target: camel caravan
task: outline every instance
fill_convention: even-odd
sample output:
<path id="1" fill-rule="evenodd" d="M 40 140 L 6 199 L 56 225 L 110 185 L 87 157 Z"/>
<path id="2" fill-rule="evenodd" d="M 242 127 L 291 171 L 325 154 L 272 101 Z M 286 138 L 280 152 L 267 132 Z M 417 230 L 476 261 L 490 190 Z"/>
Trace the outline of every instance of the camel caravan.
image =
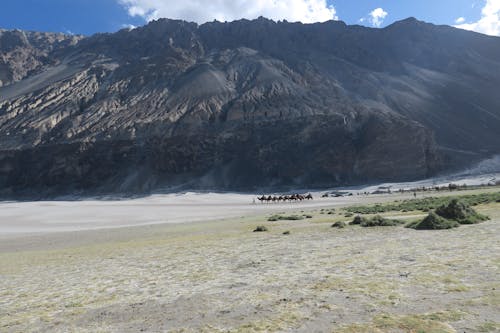
<path id="1" fill-rule="evenodd" d="M 300 202 L 306 200 L 313 200 L 313 197 L 310 193 L 305 195 L 298 194 L 284 195 L 275 196 L 267 195 L 269 196 L 261 195 L 263 196 L 256 198 L 262 203 L 269 203 L 290 202 Z"/>

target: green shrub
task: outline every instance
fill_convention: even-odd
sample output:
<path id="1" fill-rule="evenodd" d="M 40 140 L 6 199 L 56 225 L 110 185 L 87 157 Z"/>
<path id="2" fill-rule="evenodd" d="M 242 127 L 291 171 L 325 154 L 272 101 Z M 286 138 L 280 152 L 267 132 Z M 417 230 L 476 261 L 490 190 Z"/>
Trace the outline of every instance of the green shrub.
<path id="1" fill-rule="evenodd" d="M 300 220 L 304 219 L 304 216 L 294 215 L 287 216 L 279 215 L 274 215 L 270 217 L 269 216 L 268 221 L 291 220 Z M 308 218 L 312 218 L 312 215 L 311 217 Z"/>
<path id="2" fill-rule="evenodd" d="M 433 212 L 432 211 L 429 215 L 419 222 L 410 223 L 407 227 L 416 229 L 417 230 L 436 230 L 456 228 L 460 225 L 458 222 L 451 220 L 446 219 L 440 216 Z"/>
<path id="3" fill-rule="evenodd" d="M 403 222 L 393 219 L 388 219 L 378 215 L 375 216 L 369 219 L 366 219 L 362 222 L 359 224 L 363 227 L 367 227 L 386 226 L 396 226 L 402 224 Z"/>
<path id="4" fill-rule="evenodd" d="M 295 215 L 291 215 L 289 216 L 283 216 L 282 215 L 281 220 L 301 220 L 305 218 L 302 216 Z"/>
<path id="5" fill-rule="evenodd" d="M 334 228 L 344 228 L 346 227 L 346 223 L 342 221 L 338 221 L 338 222 L 333 223 L 331 227 Z"/>
<path id="6" fill-rule="evenodd" d="M 256 229 L 253 230 L 253 232 L 267 232 L 268 230 L 268 228 L 264 226 L 257 226 Z"/>
<path id="7" fill-rule="evenodd" d="M 354 214 L 350 212 L 349 212 L 345 214 L 344 217 L 352 217 Z"/>
<path id="8" fill-rule="evenodd" d="M 490 219 L 486 216 L 478 213 L 468 205 L 454 198 L 449 204 L 443 205 L 436 209 L 435 213 L 440 216 L 446 219 L 456 221 L 460 224 L 475 224 Z"/>
<path id="9" fill-rule="evenodd" d="M 359 215 L 357 215 L 350 224 L 355 225 L 361 225 L 361 224 L 366 222 L 367 220 L 366 218 Z"/>

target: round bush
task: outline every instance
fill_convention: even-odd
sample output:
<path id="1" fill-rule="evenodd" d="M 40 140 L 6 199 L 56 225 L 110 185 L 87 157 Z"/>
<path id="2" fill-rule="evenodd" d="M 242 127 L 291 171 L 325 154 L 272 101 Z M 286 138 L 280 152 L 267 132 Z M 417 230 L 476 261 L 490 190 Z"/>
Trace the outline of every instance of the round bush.
<path id="1" fill-rule="evenodd" d="M 438 230 L 455 228 L 460 225 L 458 222 L 451 220 L 446 219 L 440 216 L 433 212 L 432 212 L 420 222 L 414 225 L 413 228 L 417 230 Z"/>
<path id="2" fill-rule="evenodd" d="M 478 213 L 468 205 L 454 198 L 448 205 L 442 205 L 435 210 L 436 214 L 446 219 L 456 221 L 460 224 L 474 224 L 479 223 L 488 219 L 488 217 Z"/>
<path id="3" fill-rule="evenodd" d="M 359 215 L 357 215 L 350 224 L 357 225 L 362 225 L 360 224 L 365 223 L 367 219 L 366 218 Z"/>
<path id="4" fill-rule="evenodd" d="M 342 221 L 337 221 L 339 222 L 335 222 L 334 225 L 333 223 L 331 227 L 334 228 L 344 228 L 346 227 L 346 223 Z"/>
<path id="5" fill-rule="evenodd" d="M 268 231 L 268 228 L 264 226 L 257 226 L 256 229 L 255 228 L 253 232 L 264 232 Z"/>

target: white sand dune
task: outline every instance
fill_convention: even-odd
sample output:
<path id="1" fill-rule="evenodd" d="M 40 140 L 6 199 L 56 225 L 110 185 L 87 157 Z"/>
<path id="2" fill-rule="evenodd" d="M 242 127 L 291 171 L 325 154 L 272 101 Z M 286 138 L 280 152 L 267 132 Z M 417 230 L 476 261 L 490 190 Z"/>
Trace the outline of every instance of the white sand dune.
<path id="1" fill-rule="evenodd" d="M 195 193 L 155 195 L 138 199 L 116 200 L 49 201 L 29 202 L 6 202 L 0 203 L 0 237 L 8 237 L 14 234 L 38 233 L 85 230 L 96 229 L 156 224 L 192 222 L 227 218 L 245 215 L 255 215 L 330 205 L 340 205 L 353 201 L 349 198 L 331 199 L 319 199 L 319 193 L 315 193 L 317 200 L 299 203 L 261 204 L 252 202 L 257 196 L 248 194 L 220 193 Z"/>

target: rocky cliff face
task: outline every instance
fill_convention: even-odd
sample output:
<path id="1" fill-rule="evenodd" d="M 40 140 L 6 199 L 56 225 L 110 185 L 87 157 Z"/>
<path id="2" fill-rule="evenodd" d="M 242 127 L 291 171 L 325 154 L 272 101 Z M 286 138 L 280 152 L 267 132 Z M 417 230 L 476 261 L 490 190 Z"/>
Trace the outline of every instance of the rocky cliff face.
<path id="1" fill-rule="evenodd" d="M 328 186 L 387 180 L 407 180 L 431 176 L 437 172 L 462 166 L 500 151 L 500 102 L 496 89 L 500 84 L 500 39 L 408 19 L 383 29 L 371 29 L 334 22 L 306 25 L 261 19 L 199 25 L 180 21 L 160 20 L 130 31 L 95 35 L 87 38 L 15 31 L 0 32 L 0 176 L 0 190 L 4 195 L 73 193 L 77 190 L 90 193 L 125 192 L 134 193 L 181 185 L 201 188 L 244 189 L 267 186 Z"/>
<path id="2" fill-rule="evenodd" d="M 0 29 L 0 87 L 8 85 L 21 80 L 42 70 L 57 63 L 57 60 L 50 56 L 55 51 L 75 44 L 83 37 L 77 36 L 71 36 L 60 34 L 32 32 L 28 32 L 17 30 L 9 31 Z"/>

